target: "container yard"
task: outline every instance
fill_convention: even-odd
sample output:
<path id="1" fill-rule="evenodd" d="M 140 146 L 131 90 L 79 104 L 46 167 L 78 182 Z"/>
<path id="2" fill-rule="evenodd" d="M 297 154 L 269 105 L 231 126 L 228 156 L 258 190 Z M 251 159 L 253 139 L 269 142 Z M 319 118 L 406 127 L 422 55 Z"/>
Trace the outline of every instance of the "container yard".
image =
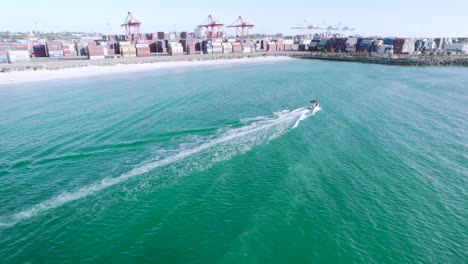
<path id="1" fill-rule="evenodd" d="M 20 42 L 0 42 L 0 63 L 16 63 L 34 61 L 40 58 L 62 59 L 99 60 L 141 57 L 202 55 L 215 54 L 249 54 L 257 52 L 273 53 L 286 51 L 291 52 L 310 52 L 315 55 L 330 53 L 388 55 L 386 56 L 402 55 L 441 54 L 445 55 L 456 54 L 466 54 L 468 50 L 468 39 L 444 38 L 384 38 L 335 35 L 330 33 L 330 27 L 314 27 L 325 29 L 324 33 L 312 36 L 300 35 L 282 38 L 273 38 L 251 39 L 249 31 L 255 24 L 245 22 L 240 15 L 228 28 L 233 28 L 237 32 L 230 38 L 223 33 L 224 24 L 209 15 L 198 27 L 202 32 L 197 34 L 192 32 L 167 32 L 157 31 L 153 33 L 140 33 L 141 21 L 128 12 L 126 19 L 122 25 L 124 35 L 83 36 L 75 41 L 57 39 L 53 40 L 25 39 Z M 344 26 L 343 31 L 352 29 Z"/>

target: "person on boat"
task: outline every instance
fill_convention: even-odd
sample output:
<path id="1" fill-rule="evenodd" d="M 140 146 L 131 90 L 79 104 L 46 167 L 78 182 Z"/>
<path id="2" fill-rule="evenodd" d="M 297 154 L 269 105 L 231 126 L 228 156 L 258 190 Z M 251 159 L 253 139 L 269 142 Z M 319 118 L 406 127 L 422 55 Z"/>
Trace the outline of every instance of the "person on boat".
<path id="1" fill-rule="evenodd" d="M 313 109 L 318 106 L 319 106 L 319 104 L 317 100 L 311 100 L 310 103 L 311 103 L 310 108 Z"/>

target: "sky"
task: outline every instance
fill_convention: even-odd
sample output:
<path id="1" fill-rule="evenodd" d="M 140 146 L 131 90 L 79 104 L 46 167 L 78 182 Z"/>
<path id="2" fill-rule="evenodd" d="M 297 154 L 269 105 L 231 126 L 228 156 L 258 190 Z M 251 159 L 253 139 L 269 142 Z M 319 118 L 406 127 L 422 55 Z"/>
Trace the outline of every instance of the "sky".
<path id="1" fill-rule="evenodd" d="M 181 1 L 129 0 L 125 1 L 94 0 L 66 1 L 60 0 L 23 0 L 19 1 L 0 1 L 0 31 L 24 32 L 36 30 L 48 32 L 53 31 L 79 31 L 118 34 L 125 34 L 121 26 L 130 10 L 137 19 L 142 21 L 140 32 L 145 33 L 163 31 L 186 31 L 193 32 L 195 27 L 203 22 L 210 15 L 227 26 L 232 24 L 241 15 L 245 21 L 255 24 L 250 33 L 255 33 L 296 35 L 302 32 L 290 28 L 304 24 L 313 25 L 326 24 L 334 26 L 340 23 L 355 28 L 349 35 L 414 37 L 468 37 L 468 0 L 427 1 L 415 0 L 393 0 L 387 1 L 365 0 L 354 1 L 348 0 L 325 1 L 297 0 L 292 1 L 274 0 L 196 1 Z M 225 32 L 235 34 L 234 29 L 225 27 Z"/>

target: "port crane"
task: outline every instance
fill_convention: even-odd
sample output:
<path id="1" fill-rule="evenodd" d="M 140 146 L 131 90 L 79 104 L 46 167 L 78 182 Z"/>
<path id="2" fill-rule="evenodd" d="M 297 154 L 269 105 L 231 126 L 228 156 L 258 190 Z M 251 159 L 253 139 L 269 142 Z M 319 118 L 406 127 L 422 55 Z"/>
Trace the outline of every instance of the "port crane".
<path id="1" fill-rule="evenodd" d="M 253 28 L 254 26 L 255 25 L 247 22 L 244 22 L 241 16 L 239 16 L 237 20 L 236 20 L 229 26 L 228 27 L 234 28 L 235 26 L 236 30 L 236 38 L 240 38 L 238 39 L 243 40 L 245 39 L 249 40 L 249 29 Z"/>
<path id="2" fill-rule="evenodd" d="M 326 23 L 328 22 L 322 21 L 322 23 L 317 26 L 316 29 L 324 30 L 324 33 L 321 33 L 325 36 L 323 37 L 327 37 L 327 38 L 332 36 L 332 31 L 335 31 L 339 29 Z"/>
<path id="3" fill-rule="evenodd" d="M 303 34 L 301 34 L 303 39 L 308 39 L 310 37 L 309 34 L 309 28 L 307 20 L 304 20 L 302 23 L 296 26 L 291 28 L 293 30 L 299 30 L 299 32 Z"/>
<path id="4" fill-rule="evenodd" d="M 355 28 L 353 28 L 349 26 L 344 26 L 342 27 L 341 28 L 342 32 L 343 30 L 343 34 L 344 36 L 348 35 L 345 33 L 348 31 L 355 31 Z"/>
<path id="5" fill-rule="evenodd" d="M 225 25 L 218 21 L 215 21 L 210 14 L 207 19 L 200 25 L 197 27 L 201 28 L 205 28 L 205 38 L 219 38 L 221 34 L 221 28 Z"/>
<path id="6" fill-rule="evenodd" d="M 126 40 L 131 41 L 136 41 L 140 40 L 140 29 L 141 21 L 137 19 L 135 19 L 130 11 L 129 11 L 125 20 L 121 27 L 125 27 L 125 32 Z"/>

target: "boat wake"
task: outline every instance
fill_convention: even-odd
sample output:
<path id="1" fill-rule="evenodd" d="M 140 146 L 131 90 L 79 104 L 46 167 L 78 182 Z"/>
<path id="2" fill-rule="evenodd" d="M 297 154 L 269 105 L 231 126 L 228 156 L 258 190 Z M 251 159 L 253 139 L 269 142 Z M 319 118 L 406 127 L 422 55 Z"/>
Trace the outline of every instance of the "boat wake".
<path id="1" fill-rule="evenodd" d="M 301 114 L 299 118 L 294 124 L 292 128 L 293 129 L 297 128 L 300 122 L 307 118 L 308 117 L 312 115 L 315 115 L 318 111 L 322 110 L 322 108 L 318 106 L 311 111 L 310 109 L 304 109 Z"/>
<path id="2" fill-rule="evenodd" d="M 297 127 L 301 121 L 314 114 L 318 111 L 311 111 L 305 107 L 293 110 L 285 110 L 273 113 L 270 117 L 263 116 L 241 120 L 242 126 L 235 128 L 228 127 L 219 129 L 215 135 L 202 137 L 193 143 L 185 143 L 180 145 L 177 151 L 170 151 L 168 155 L 164 157 L 158 157 L 144 162 L 136 166 L 131 170 L 116 177 L 107 177 L 93 184 L 82 187 L 74 191 L 69 192 L 65 191 L 50 199 L 37 204 L 27 209 L 19 211 L 11 215 L 0 217 L 0 227 L 10 227 L 21 221 L 32 218 L 42 213 L 99 192 L 103 190 L 126 181 L 131 178 L 150 172 L 158 168 L 179 163 L 184 162 L 184 167 L 188 167 L 192 170 L 204 170 L 216 163 L 246 152 L 256 146 L 267 143 L 279 137 L 288 131 Z"/>

